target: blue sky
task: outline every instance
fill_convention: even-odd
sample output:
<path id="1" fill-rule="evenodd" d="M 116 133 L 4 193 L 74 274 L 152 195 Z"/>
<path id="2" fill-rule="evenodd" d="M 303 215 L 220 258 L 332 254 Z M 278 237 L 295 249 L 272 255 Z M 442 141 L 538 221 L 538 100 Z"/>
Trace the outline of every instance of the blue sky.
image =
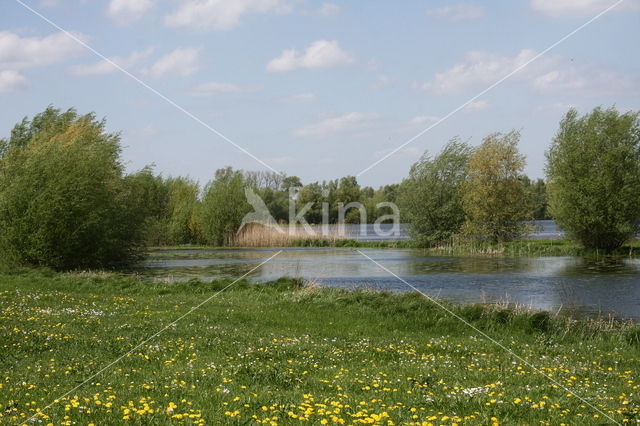
<path id="1" fill-rule="evenodd" d="M 468 2 L 446 1 L 405 1 L 329 2 L 297 0 L 21 0 L 278 171 L 300 176 L 305 183 L 358 173 L 616 2 L 611 0 L 551 0 Z M 15 121 L 43 110 L 48 104 L 106 117 L 110 131 L 121 131 L 127 168 L 133 171 L 153 162 L 164 175 L 188 175 L 205 183 L 217 168 L 227 165 L 251 171 L 265 167 L 13 0 L 4 0 L 0 8 L 0 135 L 8 135 Z M 521 149 L 528 157 L 527 173 L 534 177 L 543 177 L 544 153 L 563 114 L 571 105 L 585 112 L 598 105 L 614 105 L 623 110 L 640 109 L 640 59 L 636 42 L 640 39 L 640 0 L 626 0 L 480 98 L 360 176 L 360 184 L 376 186 L 400 181 L 424 151 L 437 152 L 448 139 L 457 135 L 477 145 L 488 133 L 521 129 Z"/>

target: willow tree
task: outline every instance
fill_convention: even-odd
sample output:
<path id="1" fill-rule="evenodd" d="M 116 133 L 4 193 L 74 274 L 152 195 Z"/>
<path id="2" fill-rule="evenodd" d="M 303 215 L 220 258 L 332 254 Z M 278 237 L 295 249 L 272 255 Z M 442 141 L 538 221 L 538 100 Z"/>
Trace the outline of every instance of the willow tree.
<path id="1" fill-rule="evenodd" d="M 465 215 L 462 203 L 462 187 L 467 175 L 468 163 L 473 150 L 467 143 L 454 138 L 435 156 L 431 156 L 425 153 L 418 162 L 412 166 L 409 177 L 399 187 L 398 202 L 403 219 L 409 223 L 409 231 L 412 237 L 422 245 L 431 246 L 447 240 L 454 235 L 459 233 L 465 219 Z"/>
<path id="2" fill-rule="evenodd" d="M 246 183 L 242 173 L 228 167 L 217 171 L 215 179 L 206 185 L 201 206 L 202 232 L 206 242 L 212 245 L 221 246 L 231 243 L 235 234 L 239 230 L 244 215 L 252 210 L 245 196 L 245 189 Z"/>
<path id="3" fill-rule="evenodd" d="M 105 133 L 105 122 L 96 120 L 94 114 L 80 115 L 73 109 L 64 112 L 51 107 L 29 120 L 25 119 L 14 127 L 10 137 L 0 143 L 0 252 L 3 258 L 13 263 L 52 267 L 56 269 L 90 268 L 115 266 L 130 263 L 139 256 L 142 243 L 141 226 L 146 215 L 134 201 L 140 195 L 124 180 L 118 134 Z"/>
<path id="4" fill-rule="evenodd" d="M 550 182 L 550 206 L 552 214 L 559 224 L 570 236 L 589 248 L 613 249 L 620 246 L 637 232 L 640 215 L 640 120 L 638 112 L 619 113 L 615 108 L 606 109 L 596 108 L 591 113 L 580 117 L 573 108 L 565 116 L 547 154 L 547 175 Z"/>
<path id="5" fill-rule="evenodd" d="M 167 183 L 169 192 L 169 200 L 167 208 L 169 215 L 169 225 L 168 230 L 169 238 L 172 244 L 192 244 L 200 242 L 202 238 L 201 222 L 198 197 L 200 191 L 198 183 L 188 178 L 180 177 L 167 179 Z"/>
<path id="6" fill-rule="evenodd" d="M 495 133 L 486 137 L 470 158 L 467 171 L 468 176 L 463 185 L 462 203 L 466 216 L 463 231 L 468 236 L 479 239 L 486 239 L 493 242 L 503 242 L 515 239 L 523 235 L 527 229 L 524 221 L 531 219 L 529 198 L 522 181 L 525 159 L 518 149 L 520 134 L 516 130 L 505 134 Z"/>

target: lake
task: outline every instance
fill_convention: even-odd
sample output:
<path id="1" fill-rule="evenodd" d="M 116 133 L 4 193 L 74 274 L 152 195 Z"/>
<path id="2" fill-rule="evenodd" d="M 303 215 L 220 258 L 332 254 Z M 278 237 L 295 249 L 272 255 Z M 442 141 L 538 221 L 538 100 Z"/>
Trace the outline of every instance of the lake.
<path id="1" fill-rule="evenodd" d="M 428 295 L 459 303 L 508 301 L 527 305 L 534 309 L 571 311 L 590 315 L 611 313 L 624 318 L 640 319 L 640 259 L 622 259 L 599 261 L 574 257 L 505 258 L 491 257 L 437 257 L 425 255 L 423 251 L 411 249 L 359 249 Z M 252 280 L 270 280 L 285 276 L 303 277 L 320 285 L 350 288 L 368 288 L 396 291 L 412 291 L 407 286 L 353 249 L 347 248 L 298 248 L 284 249 L 281 254 L 249 275 Z M 139 270 L 144 276 L 160 280 L 187 280 L 191 278 L 209 279 L 239 277 L 275 253 L 280 249 L 229 249 L 211 250 L 162 250 L 153 252 Z"/>
<path id="2" fill-rule="evenodd" d="M 399 224 L 399 232 L 392 232 L 392 224 L 383 224 L 379 225 L 380 233 L 376 232 L 373 224 L 360 225 L 354 224 L 344 224 L 344 235 L 348 238 L 360 241 L 400 240 L 405 240 L 409 239 L 407 224 Z M 564 237 L 564 233 L 553 220 L 541 220 L 528 222 L 532 227 L 532 232 L 524 238 L 531 239 L 559 239 Z M 337 232 L 337 225 L 328 225 L 329 233 Z"/>

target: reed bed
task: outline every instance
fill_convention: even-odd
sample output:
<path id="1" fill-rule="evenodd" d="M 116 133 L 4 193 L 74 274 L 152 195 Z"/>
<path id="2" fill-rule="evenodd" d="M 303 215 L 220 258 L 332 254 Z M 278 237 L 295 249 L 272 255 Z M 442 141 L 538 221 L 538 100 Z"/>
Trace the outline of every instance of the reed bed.
<path id="1" fill-rule="evenodd" d="M 282 247 L 318 245 L 329 246 L 336 245 L 340 241 L 346 240 L 347 236 L 341 233 L 335 228 L 324 229 L 320 226 L 312 226 L 310 230 L 300 226 L 295 226 L 281 225 L 280 228 L 264 226 L 259 224 L 249 224 L 241 229 L 231 241 L 231 245 L 237 247 Z"/>

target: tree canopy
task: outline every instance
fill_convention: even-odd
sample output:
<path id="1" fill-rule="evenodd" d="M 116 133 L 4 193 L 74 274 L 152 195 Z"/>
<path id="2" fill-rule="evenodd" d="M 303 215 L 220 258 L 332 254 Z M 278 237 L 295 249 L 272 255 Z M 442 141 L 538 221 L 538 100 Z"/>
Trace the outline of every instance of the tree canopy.
<path id="1" fill-rule="evenodd" d="M 30 120 L 25 119 L 13 128 L 10 138 L 0 142 L 0 250 L 5 259 L 16 263 L 51 267 L 57 269 L 110 267 L 129 263 L 138 258 L 142 244 L 142 225 L 147 211 L 134 201 L 140 197 L 135 187 L 125 180 L 120 155 L 119 135 L 106 133 L 104 121 L 97 120 L 93 114 L 79 115 L 73 108 L 64 112 L 50 107 Z"/>
<path id="2" fill-rule="evenodd" d="M 524 221 L 531 219 L 529 200 L 522 181 L 525 158 L 518 150 L 520 134 L 516 130 L 505 134 L 495 133 L 486 137 L 470 158 L 467 171 L 468 179 L 464 182 L 462 204 L 467 217 L 463 229 L 465 234 L 474 238 L 488 239 L 493 242 L 502 242 L 512 240 L 523 235 L 526 229 Z"/>
<path id="3" fill-rule="evenodd" d="M 465 219 L 465 214 L 462 203 L 462 186 L 467 177 L 468 162 L 473 150 L 467 143 L 454 138 L 444 147 L 440 153 L 433 157 L 427 154 L 423 155 L 421 159 L 411 167 L 409 177 L 401 184 L 398 199 L 403 217 L 410 225 L 409 229 L 412 237 L 422 245 L 431 246 L 447 240 L 459 232 Z"/>
<path id="4" fill-rule="evenodd" d="M 588 248 L 613 249 L 620 246 L 637 232 L 640 215 L 640 126 L 639 113 L 629 112 L 622 114 L 614 108 L 605 109 L 596 108 L 590 113 L 580 117 L 576 109 L 571 109 L 562 120 L 558 131 L 547 154 L 547 174 L 550 190 L 550 208 L 554 217 L 567 233 Z"/>

